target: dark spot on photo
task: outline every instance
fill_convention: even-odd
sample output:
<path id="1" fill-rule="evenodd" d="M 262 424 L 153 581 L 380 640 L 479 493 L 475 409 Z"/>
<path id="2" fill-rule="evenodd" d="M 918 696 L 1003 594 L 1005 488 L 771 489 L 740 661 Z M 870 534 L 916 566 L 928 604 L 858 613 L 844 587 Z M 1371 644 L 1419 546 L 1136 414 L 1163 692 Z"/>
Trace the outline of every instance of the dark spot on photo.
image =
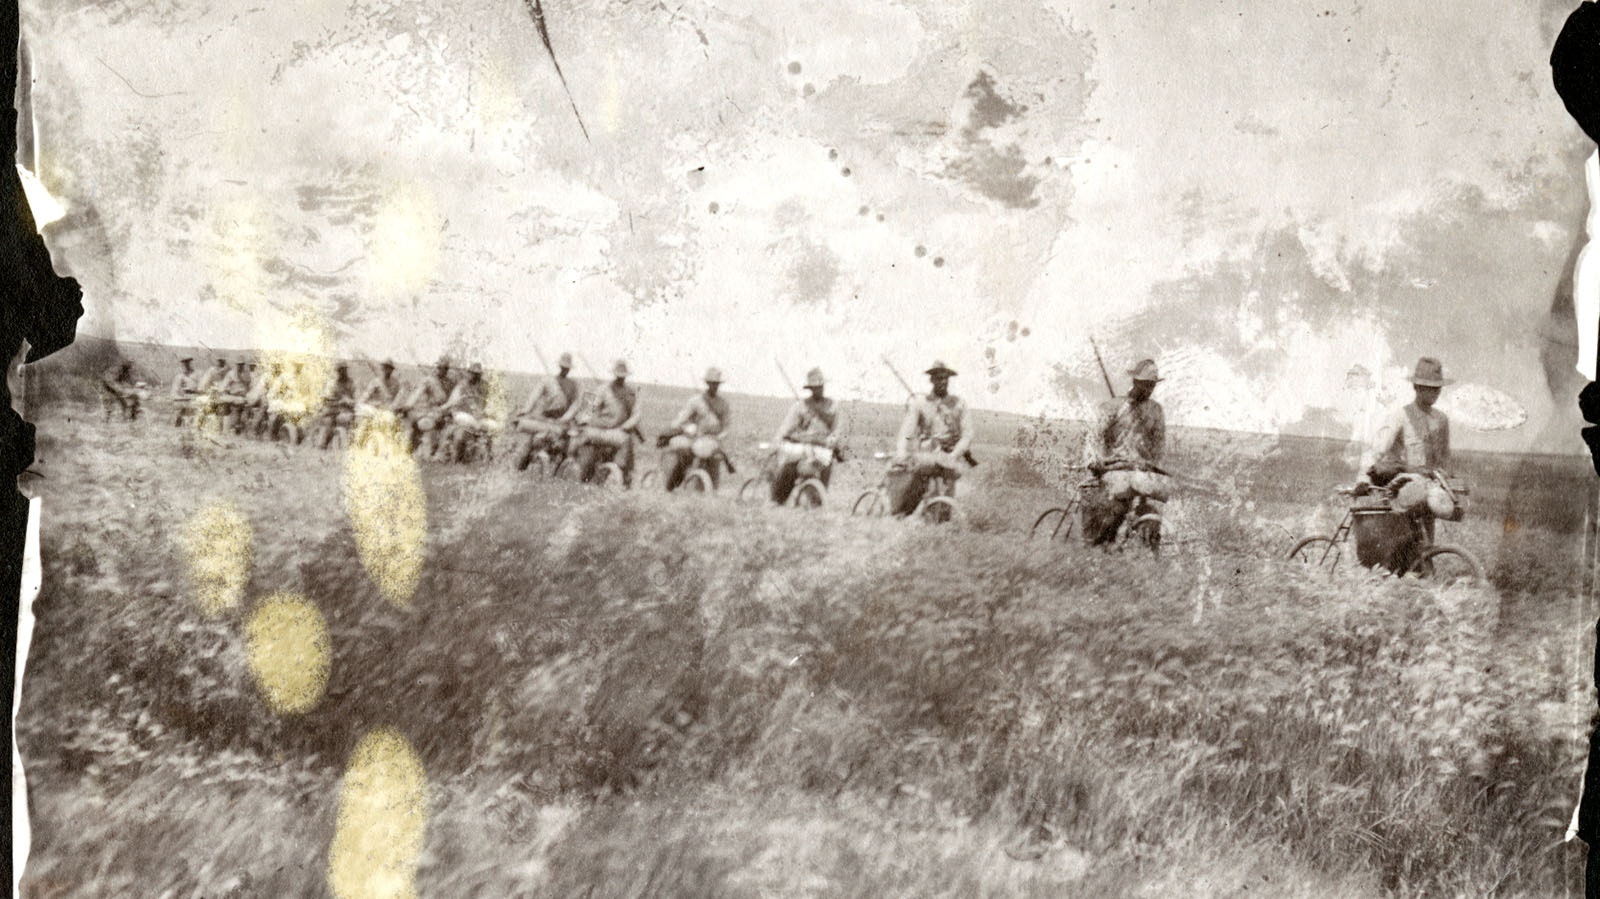
<path id="1" fill-rule="evenodd" d="M 936 267 L 942 267 L 945 261 L 943 257 L 935 257 L 933 260 L 933 265 Z"/>
<path id="2" fill-rule="evenodd" d="M 925 256 L 927 252 L 925 246 L 919 245 L 914 248 L 914 255 L 918 258 Z"/>
<path id="3" fill-rule="evenodd" d="M 840 170 L 842 176 L 847 178 L 851 176 L 852 172 L 849 167 L 845 167 Z"/>
<path id="4" fill-rule="evenodd" d="M 714 201 L 709 204 L 708 209 L 710 213 L 715 214 L 719 212 L 720 208 L 720 204 Z"/>
<path id="5" fill-rule="evenodd" d="M 788 65 L 788 72 L 791 74 L 799 74 L 802 70 L 801 64 L 797 61 L 791 61 Z"/>
<path id="6" fill-rule="evenodd" d="M 868 215 L 870 211 L 868 206 L 863 205 L 858 209 L 858 214 L 864 216 Z"/>

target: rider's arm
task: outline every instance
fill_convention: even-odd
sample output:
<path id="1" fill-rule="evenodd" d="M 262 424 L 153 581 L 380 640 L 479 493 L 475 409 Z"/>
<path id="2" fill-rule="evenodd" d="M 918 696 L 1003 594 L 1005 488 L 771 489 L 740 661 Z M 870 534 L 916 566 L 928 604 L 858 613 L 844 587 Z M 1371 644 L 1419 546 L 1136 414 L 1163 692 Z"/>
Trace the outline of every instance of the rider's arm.
<path id="1" fill-rule="evenodd" d="M 1150 463 L 1157 467 L 1161 466 L 1164 458 L 1166 433 L 1164 418 L 1164 411 L 1160 406 L 1156 406 L 1151 410 L 1153 414 L 1150 427 L 1149 442 Z"/>
<path id="2" fill-rule="evenodd" d="M 969 407 L 963 401 L 958 421 L 959 435 L 957 442 L 950 452 L 951 456 L 959 458 L 967 453 L 974 436 L 974 431 Z"/>
<path id="3" fill-rule="evenodd" d="M 581 391 L 578 395 L 565 411 L 557 420 L 558 423 L 565 425 L 571 424 L 576 418 L 580 410 L 592 401 L 587 391 Z"/>
<path id="4" fill-rule="evenodd" d="M 466 394 L 466 382 L 464 381 L 454 386 L 440 408 L 441 412 L 452 412 L 465 405 L 467 401 Z"/>
<path id="5" fill-rule="evenodd" d="M 1440 425 L 1440 434 L 1439 471 L 1448 473 L 1452 465 L 1449 423 L 1448 417 L 1442 417 Z"/>
<path id="6" fill-rule="evenodd" d="M 681 433 L 688 424 L 695 422 L 698 418 L 698 395 L 690 397 L 683 408 L 673 420 L 668 428 L 671 433 Z"/>
<path id="7" fill-rule="evenodd" d="M 641 412 L 642 412 L 637 394 L 633 397 L 632 407 L 626 420 L 618 426 L 618 430 L 628 431 L 633 430 L 638 428 L 641 418 Z"/>

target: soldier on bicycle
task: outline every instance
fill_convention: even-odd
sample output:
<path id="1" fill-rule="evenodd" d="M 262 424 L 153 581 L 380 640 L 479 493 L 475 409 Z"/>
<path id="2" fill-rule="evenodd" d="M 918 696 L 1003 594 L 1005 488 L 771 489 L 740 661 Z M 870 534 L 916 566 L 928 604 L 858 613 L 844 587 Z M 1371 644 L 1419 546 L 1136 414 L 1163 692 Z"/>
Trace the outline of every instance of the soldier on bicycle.
<path id="1" fill-rule="evenodd" d="M 577 462 L 582 483 L 592 482 L 601 463 L 610 458 L 622 471 L 625 485 L 631 483 L 634 464 L 634 441 L 637 436 L 640 417 L 637 389 L 626 383 L 630 372 L 625 360 L 618 360 L 612 367 L 613 380 L 574 403 L 560 420 L 563 426 L 574 426 L 568 449 L 568 456 Z"/>
<path id="2" fill-rule="evenodd" d="M 833 462 L 837 456 L 836 433 L 838 418 L 835 402 L 825 396 L 824 378 L 820 368 L 813 368 L 807 373 L 804 387 L 811 395 L 794 403 L 780 425 L 773 441 L 777 449 L 775 470 L 770 484 L 770 495 L 773 502 L 780 505 L 786 502 L 800 477 L 803 464 L 807 470 L 805 475 L 818 477 L 826 488 L 829 484 Z"/>
<path id="3" fill-rule="evenodd" d="M 398 418 L 395 411 L 400 402 L 402 387 L 400 380 L 395 373 L 396 365 L 391 359 L 384 359 L 378 372 L 358 397 L 355 405 L 352 443 L 358 447 L 366 447 L 374 432 L 386 432 L 398 435 Z"/>
<path id="4" fill-rule="evenodd" d="M 110 403 L 125 420 L 134 420 L 139 417 L 141 410 L 141 401 L 146 398 L 147 393 L 140 384 L 133 379 L 133 362 L 123 361 L 103 375 L 101 381 L 102 388 L 108 396 Z M 111 409 L 108 405 L 107 416 L 111 416 Z"/>
<path id="5" fill-rule="evenodd" d="M 318 447 L 325 450 L 330 447 L 340 427 L 349 428 L 353 424 L 356 400 L 355 386 L 346 363 L 338 363 L 336 367 L 335 379 L 322 396 L 320 406 L 314 421 L 321 431 Z"/>
<path id="6" fill-rule="evenodd" d="M 174 426 L 180 426 L 191 411 L 198 392 L 198 380 L 193 368 L 193 357 L 186 357 L 179 360 L 180 371 L 173 380 L 170 394 L 175 407 Z"/>
<path id="7" fill-rule="evenodd" d="M 941 361 L 936 361 L 926 372 L 930 379 L 931 389 L 928 394 L 914 399 L 908 408 L 897 438 L 895 456 L 890 465 L 886 478 L 890 514 L 899 517 L 907 516 L 917 509 L 933 479 L 940 478 L 952 484 L 961 474 L 958 464 L 968 453 L 973 436 L 970 413 L 964 400 L 948 392 L 949 379 L 958 374 Z"/>
<path id="8" fill-rule="evenodd" d="M 1370 493 L 1376 487 L 1393 494 L 1392 509 L 1409 517 L 1431 543 L 1434 536 L 1436 519 L 1459 521 L 1464 510 L 1455 495 L 1436 479 L 1447 477 L 1451 462 L 1449 420 L 1435 405 L 1444 387 L 1454 382 L 1444 377 L 1441 361 L 1432 357 L 1420 357 L 1410 378 L 1415 400 L 1390 414 L 1380 427 L 1376 437 L 1362 457 L 1362 475 L 1355 488 L 1358 495 Z"/>
<path id="9" fill-rule="evenodd" d="M 1158 514 L 1170 491 L 1170 479 L 1159 469 L 1165 452 L 1164 410 L 1151 396 L 1161 379 L 1155 361 L 1146 358 L 1128 370 L 1133 384 L 1125 397 L 1112 399 L 1103 404 L 1086 440 L 1085 463 L 1094 480 L 1084 490 L 1082 507 L 1082 534 L 1088 545 L 1105 545 L 1115 541 L 1124 520 L 1137 503 L 1150 512 Z"/>
<path id="10" fill-rule="evenodd" d="M 513 419 L 513 426 L 522 436 L 516 456 L 516 468 L 525 469 L 539 450 L 553 447 L 565 440 L 565 429 L 562 420 L 578 402 L 579 388 L 570 375 L 574 359 L 570 353 L 563 352 L 558 359 L 558 374 L 542 381 Z"/>
<path id="11" fill-rule="evenodd" d="M 450 418 L 444 408 L 455 389 L 456 379 L 450 376 L 451 365 L 448 358 L 441 358 L 436 365 L 433 373 L 423 381 L 397 410 L 404 412 L 409 422 L 409 449 L 425 458 L 436 456 Z"/>
<path id="12" fill-rule="evenodd" d="M 482 365 L 475 362 L 469 368 L 466 377 L 454 386 L 440 412 L 445 417 L 444 434 L 447 462 L 464 462 L 469 448 L 474 441 L 491 440 L 500 424 L 488 414 L 488 385 L 485 381 Z"/>
<path id="13" fill-rule="evenodd" d="M 723 377 L 719 368 L 711 367 L 704 375 L 705 390 L 692 396 L 658 442 L 663 448 L 661 459 L 661 475 L 664 491 L 671 492 L 681 484 L 695 457 L 708 458 L 707 472 L 714 488 L 720 483 L 722 460 L 720 438 L 726 432 L 730 419 L 729 403 L 719 393 Z"/>

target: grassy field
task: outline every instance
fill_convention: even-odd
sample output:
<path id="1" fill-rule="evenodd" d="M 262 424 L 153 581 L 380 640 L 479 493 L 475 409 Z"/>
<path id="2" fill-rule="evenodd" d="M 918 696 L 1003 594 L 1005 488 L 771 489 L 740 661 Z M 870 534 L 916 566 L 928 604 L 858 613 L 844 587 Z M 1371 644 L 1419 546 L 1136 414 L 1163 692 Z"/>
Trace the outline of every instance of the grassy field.
<path id="1" fill-rule="evenodd" d="M 997 418 L 983 426 L 980 467 L 961 486 L 966 523 L 960 530 L 849 518 L 838 501 L 880 477 L 871 460 L 841 466 L 829 507 L 814 513 L 743 507 L 728 499 L 608 493 L 519 476 L 500 467 L 421 467 L 427 534 L 416 596 L 406 609 L 387 601 L 363 561 L 346 511 L 340 454 L 195 436 L 159 422 L 105 423 L 89 394 L 64 391 L 32 416 L 39 421 L 46 577 L 17 730 L 31 788 L 35 850 L 24 881 L 25 896 L 484 896 L 1561 896 L 1581 891 L 1582 846 L 1560 843 L 1581 773 L 1594 609 L 1579 601 L 1585 516 L 1596 482 L 1584 459 L 1472 457 L 1461 465 L 1475 487 L 1471 519 L 1441 531 L 1485 560 L 1490 584 L 1446 589 L 1354 572 L 1319 578 L 1279 560 L 1295 536 L 1330 529 L 1340 515 L 1330 488 L 1351 475 L 1345 446 L 1196 432 L 1174 435 L 1174 463 L 1196 488 L 1172 505 L 1173 553 L 1159 561 L 1025 542 L 1026 527 L 1071 484 L 1075 426 Z M 426 772 L 421 801 L 389 812 L 374 834 L 403 834 L 406 815 L 421 815 L 415 873 L 357 890 L 329 885 L 356 775 L 351 758 L 374 732 L 398 734 Z M 284 593 L 304 598 L 326 621 L 327 682 L 305 712 L 275 713 L 252 670 L 247 624 L 253 609 Z M 188 523 L 216 501 L 242 513 L 250 546 L 242 604 L 208 616 L 184 548 Z M 783 404 L 735 397 L 739 440 L 764 439 Z M 886 445 L 895 409 L 865 407 L 850 427 L 858 452 Z"/>

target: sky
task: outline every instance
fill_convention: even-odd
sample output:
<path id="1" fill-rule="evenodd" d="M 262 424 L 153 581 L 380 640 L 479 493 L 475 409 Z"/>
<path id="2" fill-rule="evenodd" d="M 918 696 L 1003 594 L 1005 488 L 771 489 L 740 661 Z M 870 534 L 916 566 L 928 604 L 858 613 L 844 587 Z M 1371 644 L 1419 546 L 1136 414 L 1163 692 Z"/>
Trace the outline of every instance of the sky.
<path id="1" fill-rule="evenodd" d="M 528 372 L 567 349 L 596 369 L 625 356 L 640 380 L 687 385 L 715 364 L 736 392 L 786 394 L 783 378 L 821 365 L 838 397 L 892 401 L 903 394 L 881 359 L 913 378 L 937 357 L 960 371 L 954 387 L 981 407 L 1080 417 L 1105 394 L 1090 342 L 1097 342 L 1120 390 L 1127 366 L 1152 356 L 1167 377 L 1158 395 L 1177 425 L 1358 435 L 1406 391 L 1402 378 L 1419 354 L 1441 356 L 1464 397 L 1509 402 L 1527 416 L 1520 428 L 1458 437 L 1467 446 L 1582 450 L 1571 409 L 1575 328 L 1559 296 L 1588 208 L 1582 170 L 1589 146 L 1550 87 L 1547 49 L 1571 5 L 1475 0 L 1459 3 L 1112 2 L 821 0 L 812 3 L 549 0 L 545 16 L 570 99 L 523 1 L 336 0 L 267 5 L 256 0 L 23 0 L 36 144 L 28 163 L 67 214 L 46 232 L 59 266 L 85 284 L 84 332 L 130 340 L 307 351 L 424 363 L 440 355 Z"/>

